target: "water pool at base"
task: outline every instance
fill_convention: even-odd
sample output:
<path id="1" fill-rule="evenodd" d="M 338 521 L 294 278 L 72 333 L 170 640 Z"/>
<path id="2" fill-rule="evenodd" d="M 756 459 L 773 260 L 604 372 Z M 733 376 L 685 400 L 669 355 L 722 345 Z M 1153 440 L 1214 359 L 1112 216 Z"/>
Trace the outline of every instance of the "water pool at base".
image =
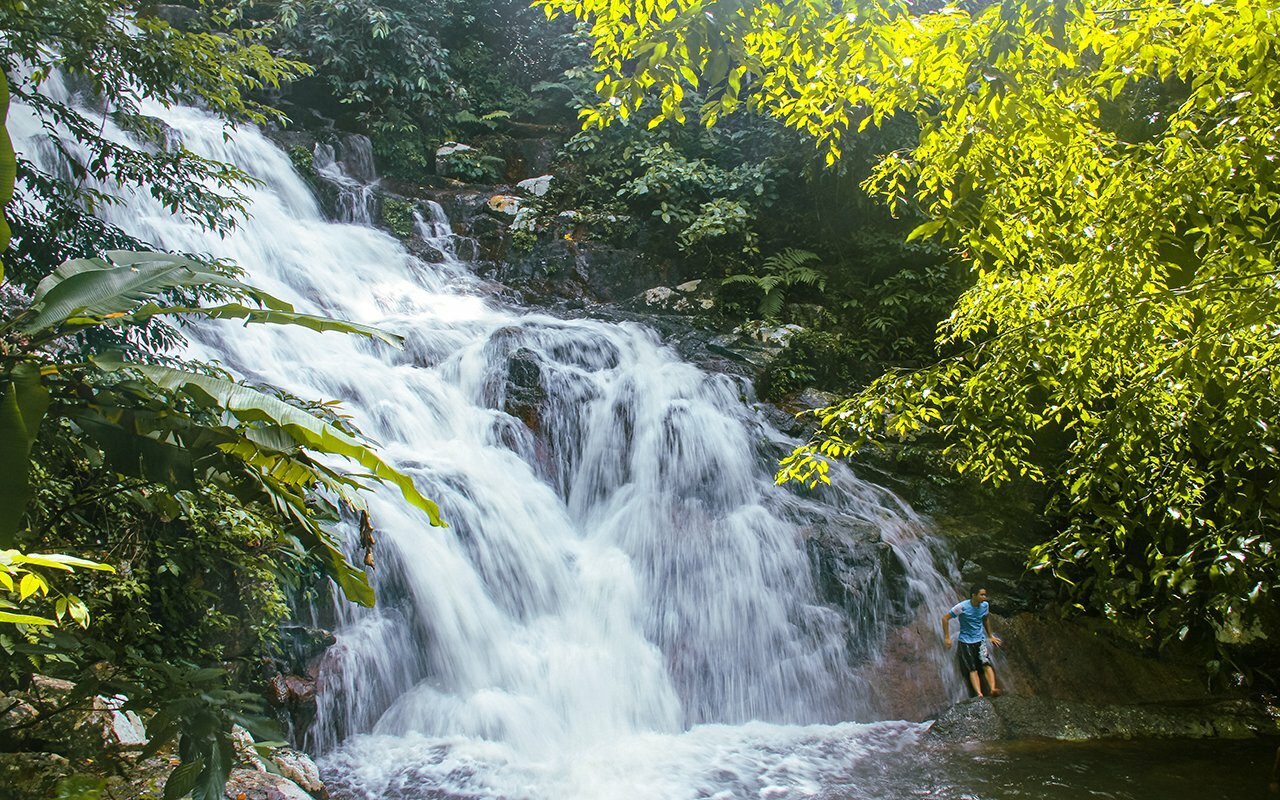
<path id="1" fill-rule="evenodd" d="M 697 800 L 913 800 L 920 797 L 941 800 L 1239 800 L 1268 797 L 1268 776 L 1280 739 L 1095 741 L 1079 743 L 1043 740 L 958 744 L 937 742 L 927 735 L 928 724 L 885 722 L 820 726 L 782 726 L 757 723 L 736 726 L 706 725 L 678 735 L 637 735 L 533 759 L 500 743 L 454 738 L 359 736 L 321 762 L 334 800 Z"/>
<path id="2" fill-rule="evenodd" d="M 871 762 L 858 763 L 843 777 L 843 785 L 832 785 L 816 796 L 825 800 L 934 798 L 938 800 L 1084 800 L 1091 797 L 1112 800 L 1239 800 L 1277 796 L 1268 793 L 1268 777 L 1280 739 L 1243 740 L 1156 740 L 1087 742 L 1029 741 L 959 745 L 926 744 Z"/>

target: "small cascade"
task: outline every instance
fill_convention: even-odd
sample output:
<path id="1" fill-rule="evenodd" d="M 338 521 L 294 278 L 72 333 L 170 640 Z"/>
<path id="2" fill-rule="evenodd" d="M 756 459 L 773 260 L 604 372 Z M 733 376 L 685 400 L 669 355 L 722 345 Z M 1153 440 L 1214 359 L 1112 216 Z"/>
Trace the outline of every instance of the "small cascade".
<path id="1" fill-rule="evenodd" d="M 438 261 L 455 262 L 459 261 L 459 241 L 468 242 L 455 234 L 444 210 L 436 201 L 429 200 L 425 202 L 427 213 L 425 220 L 419 208 L 414 208 L 413 215 L 416 232 L 429 247 L 428 252 L 439 253 Z"/>
<path id="2" fill-rule="evenodd" d="M 376 196 L 377 176 L 374 168 L 371 146 L 367 137 L 351 135 L 341 139 L 340 152 L 331 144 L 317 143 L 313 151 L 313 166 L 317 174 L 336 188 L 335 209 L 339 222 L 372 226 L 376 213 Z"/>
<path id="3" fill-rule="evenodd" d="M 307 312 L 329 314 L 403 333 L 406 347 L 398 352 L 358 338 L 280 327 L 211 322 L 192 328 L 191 354 L 307 398 L 336 398 L 387 458 L 439 502 L 450 528 L 432 528 L 393 491 L 378 487 L 367 502 L 378 533 L 377 608 L 334 605 L 337 641 L 322 664 L 316 722 L 304 738 L 336 793 L 350 798 L 663 798 L 812 796 L 851 766 L 912 745 L 923 727 L 883 719 L 891 705 L 876 659 L 898 624 L 917 614 L 927 627 L 949 603 L 949 577 L 938 573 L 924 522 L 891 493 L 836 465 L 831 489 L 811 493 L 773 485 L 775 459 L 793 445 L 746 404 L 751 386 L 689 365 L 643 325 L 554 317 L 501 305 L 453 259 L 427 265 L 379 230 L 329 223 L 286 155 L 252 128 L 227 136 L 218 120 L 194 108 L 149 106 L 195 153 L 239 165 L 262 182 L 246 188 L 251 216 L 225 239 L 175 217 L 147 193 L 132 193 L 102 215 L 134 235 L 174 251 L 218 253 L 245 266 L 250 280 Z M 318 146 L 315 169 L 351 192 L 344 222 L 366 222 L 372 212 L 363 192 L 376 179 L 360 148 Z M 938 707 L 962 690 L 935 638 L 920 650 L 918 686 Z M 850 554 L 840 573 L 854 582 L 846 601 L 832 600 L 811 554 L 817 546 Z M 50 170 L 58 164 L 33 143 L 42 133 L 28 111 L 16 105 L 10 121 L 20 153 Z M 418 229 L 431 244 L 455 241 L 442 208 L 430 203 Z M 125 137 L 107 121 L 106 135 Z"/>

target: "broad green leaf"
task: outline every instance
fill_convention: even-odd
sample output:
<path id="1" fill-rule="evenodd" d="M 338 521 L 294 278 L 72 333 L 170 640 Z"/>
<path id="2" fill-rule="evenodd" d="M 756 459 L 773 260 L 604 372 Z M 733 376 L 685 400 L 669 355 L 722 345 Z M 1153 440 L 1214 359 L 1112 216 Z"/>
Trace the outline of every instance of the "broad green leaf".
<path id="1" fill-rule="evenodd" d="M 10 613 L 6 611 L 0 610 L 0 622 L 6 623 L 41 626 L 52 626 L 56 625 L 56 621 L 45 618 L 36 616 Z"/>
<path id="2" fill-rule="evenodd" d="M 3 253 L 8 249 L 11 239 L 11 232 L 5 212 L 12 198 L 16 179 L 16 156 L 10 135 L 7 129 L 7 115 L 10 103 L 10 91 L 7 77 L 0 69 L 0 282 L 4 279 Z"/>
<path id="3" fill-rule="evenodd" d="M 193 453 L 186 447 L 174 442 L 157 439 L 138 429 L 129 429 L 105 419 L 94 409 L 78 409 L 66 415 L 101 448 L 106 465 L 123 475 L 141 478 L 168 486 L 175 490 L 180 489 L 195 490 L 198 486 L 193 461 Z"/>
<path id="4" fill-rule="evenodd" d="M 197 760 L 181 763 L 171 772 L 165 783 L 163 796 L 165 800 L 177 800 L 190 794 L 195 786 L 197 779 L 205 767 L 204 759 L 195 759 Z"/>
<path id="5" fill-rule="evenodd" d="M 158 253 L 115 253 L 124 263 L 112 264 L 100 259 L 80 259 L 66 262 L 37 286 L 37 298 L 31 307 L 32 316 L 22 319 L 18 329 L 30 335 L 47 332 L 69 322 L 73 318 L 85 318 L 73 324 L 92 324 L 108 316 L 128 313 L 140 303 L 177 288 L 199 286 L 220 286 L 253 293 L 247 285 L 212 271 L 197 262 L 177 256 Z"/>
<path id="6" fill-rule="evenodd" d="M 28 553 L 20 556 L 21 562 L 35 565 L 61 569 L 69 571 L 76 567 L 93 570 L 114 572 L 115 568 L 110 565 L 64 554 L 50 554 Z"/>
<path id="7" fill-rule="evenodd" d="M 235 760 L 234 750 L 227 730 L 219 730 L 211 734 L 212 744 L 207 748 L 205 769 L 199 774 L 191 791 L 192 800 L 225 800 L 224 790 Z"/>
<path id="8" fill-rule="evenodd" d="M 20 600 L 26 600 L 34 594 L 38 592 L 42 593 L 47 593 L 47 585 L 41 577 L 34 573 L 25 573 L 19 583 L 18 589 Z"/>
<path id="9" fill-rule="evenodd" d="M 911 231 L 907 237 L 906 241 L 912 241 L 921 238 L 925 238 L 932 235 L 942 229 L 945 224 L 945 220 L 939 219 L 926 222 L 918 226 Z"/>
<path id="10" fill-rule="evenodd" d="M 361 335 L 380 340 L 397 348 L 403 347 L 403 337 L 375 327 L 331 318 L 300 313 L 290 310 L 256 309 L 238 304 L 226 304 L 209 307 L 178 307 L 147 304 L 125 318 L 132 323 L 139 323 L 158 315 L 190 315 L 216 319 L 243 319 L 248 323 L 295 325 L 321 332 L 330 331 Z"/>
<path id="11" fill-rule="evenodd" d="M 343 456 L 361 465 L 374 477 L 397 487 L 408 501 L 426 513 L 432 525 L 445 526 L 436 504 L 419 493 L 410 478 L 387 464 L 370 448 L 322 419 L 253 388 L 232 381 L 156 365 L 127 364 L 98 358 L 95 363 L 107 369 L 130 369 L 144 375 L 163 388 L 195 396 L 214 406 L 224 408 L 243 422 L 268 422 L 292 436 L 298 444 L 316 451 Z"/>
<path id="12" fill-rule="evenodd" d="M 29 479 L 31 450 L 49 403 L 49 393 L 40 381 L 39 368 L 32 363 L 20 363 L 11 370 L 8 385 L 0 399 L 0 547 L 8 548 L 12 543 L 23 516 L 30 493 Z"/>

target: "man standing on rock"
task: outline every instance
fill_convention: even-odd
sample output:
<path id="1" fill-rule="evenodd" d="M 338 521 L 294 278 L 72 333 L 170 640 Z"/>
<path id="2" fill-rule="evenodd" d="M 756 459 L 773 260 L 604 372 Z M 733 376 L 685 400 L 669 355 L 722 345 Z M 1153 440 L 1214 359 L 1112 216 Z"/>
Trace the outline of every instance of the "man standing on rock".
<path id="1" fill-rule="evenodd" d="M 988 638 L 994 646 L 1000 646 L 1003 641 L 990 630 L 987 588 L 976 585 L 972 590 L 970 598 L 957 604 L 944 615 L 941 620 L 944 643 L 948 649 L 951 645 L 949 622 L 954 617 L 960 620 L 958 659 L 969 680 L 975 694 L 980 697 L 984 695 L 981 677 L 985 676 L 992 697 L 1000 695 L 1001 691 L 997 688 L 987 643 Z"/>

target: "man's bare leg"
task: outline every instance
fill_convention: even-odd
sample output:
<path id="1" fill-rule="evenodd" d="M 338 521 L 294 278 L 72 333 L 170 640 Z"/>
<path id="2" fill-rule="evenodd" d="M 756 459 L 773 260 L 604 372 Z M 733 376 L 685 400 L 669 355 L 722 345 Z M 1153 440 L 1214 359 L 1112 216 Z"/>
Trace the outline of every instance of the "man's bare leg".
<path id="1" fill-rule="evenodd" d="M 979 673 L 978 671 L 971 671 L 969 674 L 969 679 L 974 692 L 977 697 L 982 697 L 983 693 Z"/>
<path id="2" fill-rule="evenodd" d="M 1000 693 L 996 685 L 995 674 L 993 668 L 989 665 L 983 665 L 984 674 L 990 691 L 990 696 L 998 696 Z"/>

